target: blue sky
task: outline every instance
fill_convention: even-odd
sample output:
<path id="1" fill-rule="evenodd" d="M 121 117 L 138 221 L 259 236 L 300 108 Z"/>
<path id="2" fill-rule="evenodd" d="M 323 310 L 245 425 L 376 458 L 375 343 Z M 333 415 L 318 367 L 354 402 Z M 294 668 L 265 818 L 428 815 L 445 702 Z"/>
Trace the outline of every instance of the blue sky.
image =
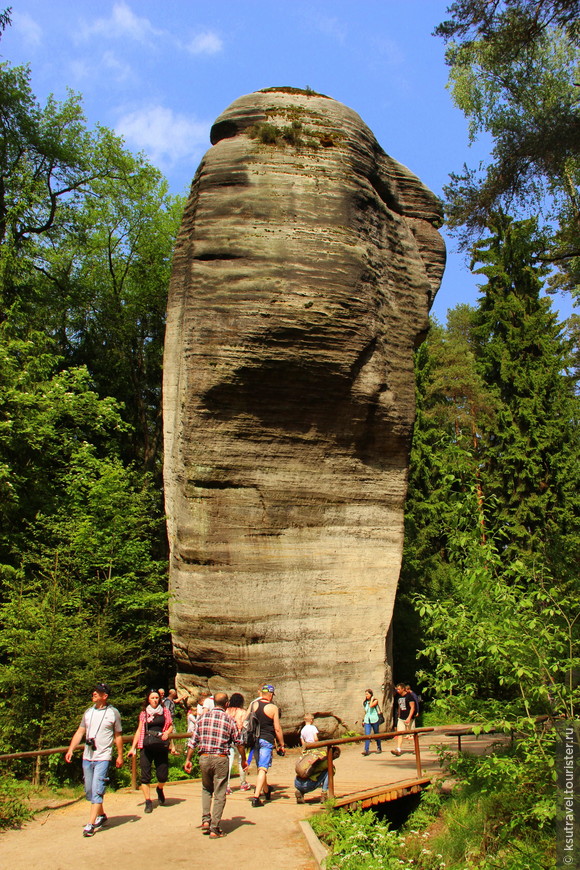
<path id="1" fill-rule="evenodd" d="M 214 119 L 237 97 L 271 85 L 310 87 L 352 107 L 371 128 L 385 151 L 414 171 L 439 196 L 450 173 L 486 157 L 484 143 L 468 147 L 467 124 L 461 112 L 454 107 L 448 90 L 443 40 L 430 35 L 436 25 L 446 17 L 447 0 L 294 0 L 288 3 L 271 0 L 131 0 L 6 0 L 0 6 L 12 5 L 12 24 L 0 41 L 0 58 L 13 64 L 30 63 L 33 90 L 42 103 L 50 92 L 62 100 L 68 88 L 81 94 L 89 125 L 101 124 L 117 130 L 131 150 L 142 151 L 167 177 L 172 193 L 185 193 L 209 141 L 209 129 Z M 448 239 L 448 266 L 432 312 L 442 322 L 448 308 L 460 302 L 474 302 L 477 296 L 476 279 L 471 276 L 452 239 Z"/>

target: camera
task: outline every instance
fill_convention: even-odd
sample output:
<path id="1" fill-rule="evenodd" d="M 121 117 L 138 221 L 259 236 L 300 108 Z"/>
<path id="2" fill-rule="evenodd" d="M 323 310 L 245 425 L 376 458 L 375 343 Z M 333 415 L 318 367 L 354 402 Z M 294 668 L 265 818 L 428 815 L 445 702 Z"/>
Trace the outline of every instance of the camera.
<path id="1" fill-rule="evenodd" d="M 85 741 L 85 745 L 92 750 L 96 750 L 96 745 L 95 738 L 89 738 L 87 737 Z"/>

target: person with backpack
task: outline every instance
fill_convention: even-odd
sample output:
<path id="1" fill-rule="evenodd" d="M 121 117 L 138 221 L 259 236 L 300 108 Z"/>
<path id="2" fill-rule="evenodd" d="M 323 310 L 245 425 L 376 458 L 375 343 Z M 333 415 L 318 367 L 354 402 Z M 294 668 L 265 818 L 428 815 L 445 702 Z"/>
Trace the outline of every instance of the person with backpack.
<path id="1" fill-rule="evenodd" d="M 395 688 L 398 695 L 397 724 L 397 731 L 402 733 L 397 738 L 397 745 L 395 750 L 391 750 L 391 754 L 398 756 L 402 755 L 401 745 L 403 737 L 403 733 L 409 731 L 415 727 L 415 720 L 417 713 L 417 705 L 411 696 L 410 690 L 406 684 L 398 683 Z"/>
<path id="2" fill-rule="evenodd" d="M 304 795 L 321 787 L 321 804 L 328 799 L 328 767 L 326 746 L 315 749 L 309 749 L 305 746 L 302 754 L 295 765 L 296 775 L 294 783 L 296 801 L 299 805 L 304 803 Z M 333 759 L 337 759 L 340 755 L 340 747 L 334 746 L 332 750 Z M 335 769 L 333 764 L 333 774 Z"/>
<path id="3" fill-rule="evenodd" d="M 261 688 L 259 698 L 252 702 L 248 710 L 248 722 L 256 722 L 256 727 L 252 729 L 254 733 L 258 732 L 257 745 L 253 744 L 253 749 L 258 771 L 254 794 L 251 802 L 253 807 L 262 807 L 263 803 L 260 797 L 262 793 L 267 801 L 271 799 L 272 788 L 267 781 L 267 773 L 271 766 L 274 746 L 278 741 L 278 754 L 285 755 L 284 736 L 280 725 L 279 710 L 272 700 L 275 692 L 275 687 L 270 684 L 264 684 Z"/>

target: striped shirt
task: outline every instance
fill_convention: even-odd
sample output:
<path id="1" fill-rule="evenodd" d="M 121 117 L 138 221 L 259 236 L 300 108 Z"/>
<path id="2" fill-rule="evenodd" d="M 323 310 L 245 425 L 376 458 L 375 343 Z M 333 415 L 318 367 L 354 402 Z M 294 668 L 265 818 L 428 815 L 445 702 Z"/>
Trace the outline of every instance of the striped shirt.
<path id="1" fill-rule="evenodd" d="M 234 720 L 221 708 L 215 707 L 214 709 L 203 714 L 195 721 L 190 738 L 187 745 L 191 749 L 198 748 L 200 754 L 223 755 L 227 754 L 232 744 L 240 745 L 240 732 Z"/>

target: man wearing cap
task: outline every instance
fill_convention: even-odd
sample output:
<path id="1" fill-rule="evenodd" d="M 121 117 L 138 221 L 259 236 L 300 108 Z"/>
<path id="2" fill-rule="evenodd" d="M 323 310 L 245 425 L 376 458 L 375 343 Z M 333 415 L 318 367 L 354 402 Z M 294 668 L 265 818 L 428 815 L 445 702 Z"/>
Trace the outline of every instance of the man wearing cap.
<path id="1" fill-rule="evenodd" d="M 267 773 L 271 765 L 274 746 L 277 739 L 279 754 L 284 755 L 284 738 L 279 719 L 279 709 L 272 701 L 276 688 L 270 684 L 265 684 L 260 688 L 261 696 L 251 704 L 247 714 L 254 711 L 260 724 L 260 732 L 258 747 L 254 749 L 258 771 L 254 795 L 252 799 L 252 807 L 259 807 L 264 806 L 259 796 L 263 793 L 266 800 L 270 800 L 272 788 L 267 781 Z"/>
<path id="2" fill-rule="evenodd" d="M 237 745 L 240 752 L 243 770 L 247 768 L 245 750 L 241 742 L 239 730 L 233 718 L 225 712 L 228 704 L 228 695 L 222 692 L 216 692 L 214 696 L 214 707 L 197 718 L 193 726 L 191 736 L 187 745 L 187 753 L 184 768 L 187 773 L 191 773 L 192 765 L 191 759 L 196 746 L 199 752 L 202 781 L 202 833 L 209 834 L 210 840 L 224 837 L 220 824 L 225 805 L 229 771 L 229 752 L 232 745 Z"/>
<path id="3" fill-rule="evenodd" d="M 83 830 L 83 836 L 90 837 L 108 820 L 104 812 L 103 801 L 109 764 L 112 757 L 114 743 L 117 749 L 116 768 L 123 766 L 123 749 L 121 719 L 118 710 L 108 703 L 110 690 L 106 683 L 98 683 L 92 693 L 93 705 L 84 713 L 79 727 L 73 736 L 64 759 L 70 763 L 75 749 L 85 738 L 85 746 L 83 756 L 83 773 L 86 798 L 91 804 L 90 820 Z"/>

